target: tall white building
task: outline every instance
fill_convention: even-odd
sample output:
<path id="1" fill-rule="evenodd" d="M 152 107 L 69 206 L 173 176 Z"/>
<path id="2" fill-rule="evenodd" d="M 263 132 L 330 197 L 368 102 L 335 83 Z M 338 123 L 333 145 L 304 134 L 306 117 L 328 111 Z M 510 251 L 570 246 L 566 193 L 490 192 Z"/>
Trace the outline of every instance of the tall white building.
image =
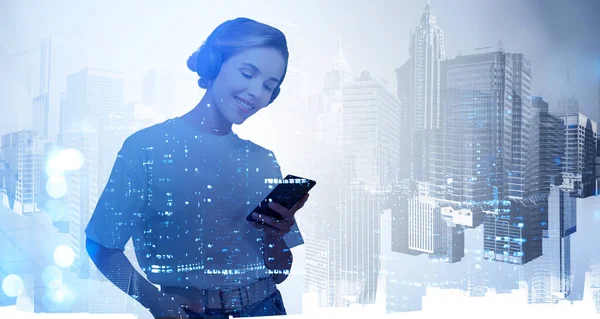
<path id="1" fill-rule="evenodd" d="M 400 121 L 399 125 L 401 132 L 401 139 L 398 146 L 402 153 L 399 164 L 399 178 L 402 180 L 409 180 L 411 177 L 411 167 L 414 159 L 413 150 L 414 132 L 411 128 L 413 124 L 412 115 L 411 115 L 413 111 L 410 104 L 411 76 L 411 61 L 407 60 L 401 67 L 396 70 L 397 84 L 397 94 L 400 104 Z M 431 152 L 434 153 L 444 151 L 432 147 Z M 431 154 L 430 156 L 434 157 L 435 155 Z"/>
<path id="2" fill-rule="evenodd" d="M 64 147 L 77 149 L 83 154 L 84 162 L 82 167 L 78 170 L 68 172 L 65 178 L 67 185 L 67 190 L 66 197 L 68 205 L 69 225 L 69 233 L 71 238 L 69 245 L 73 250 L 75 257 L 73 268 L 79 278 L 84 279 L 88 279 L 97 275 L 92 269 L 94 269 L 85 247 L 85 228 L 95 208 L 101 192 L 101 186 L 98 181 L 99 135 L 97 130 L 93 129 L 80 129 L 62 133 L 62 139 Z"/>
<path id="3" fill-rule="evenodd" d="M 408 227 L 409 231 L 408 238 L 408 245 L 410 249 L 430 254 L 439 254 L 447 248 L 442 237 L 447 222 L 443 218 L 439 207 L 436 203 L 435 198 L 431 197 L 426 183 L 421 183 L 418 183 L 418 194 L 409 199 L 409 210 Z"/>
<path id="4" fill-rule="evenodd" d="M 337 49 L 330 68 L 326 73 L 322 95 L 322 108 L 317 115 L 317 120 L 318 132 L 325 139 L 333 139 L 333 145 L 341 146 L 343 107 L 343 85 L 348 82 L 352 81 L 352 73 L 350 68 L 343 53 L 342 42 L 341 38 L 338 38 Z"/>
<path id="5" fill-rule="evenodd" d="M 36 91 L 36 95 L 33 100 L 32 125 L 33 130 L 37 135 L 50 142 L 57 142 L 57 139 L 60 127 L 60 97 L 57 65 L 56 50 L 53 45 L 51 38 L 47 38 L 42 41 L 40 48 L 40 57 L 39 86 Z"/>
<path id="6" fill-rule="evenodd" d="M 442 30 L 437 24 L 437 19 L 431 6 L 428 1 L 420 19 L 420 24 L 411 32 L 410 55 L 410 79 L 409 100 L 411 120 L 411 128 L 413 132 L 413 149 L 412 153 L 413 179 L 427 181 L 429 174 L 429 146 L 432 132 L 440 129 L 441 121 L 440 106 L 441 108 L 440 75 L 441 60 L 445 60 L 444 36 Z"/>
<path id="7" fill-rule="evenodd" d="M 85 237 L 84 230 L 99 198 L 99 193 L 105 186 L 116 157 L 119 148 L 125 138 L 130 132 L 121 125 L 127 113 L 124 103 L 124 73 L 91 68 L 85 68 L 67 77 L 67 91 L 61 135 L 61 142 L 65 147 L 74 148 L 82 153 L 84 157 L 84 166 L 80 169 L 69 174 L 66 178 L 68 187 L 67 200 L 69 208 L 71 244 L 76 256 L 75 268 L 81 279 L 90 278 L 89 258 L 85 249 Z"/>
<path id="8" fill-rule="evenodd" d="M 338 225 L 339 229 L 335 232 L 338 237 L 339 245 L 339 250 L 335 249 L 336 260 L 339 264 L 339 274 L 338 285 L 336 285 L 334 305 L 338 307 L 353 304 L 374 304 L 377 291 L 378 277 L 380 266 L 380 222 L 383 211 L 383 193 L 366 190 L 364 182 L 352 182 L 341 189 L 340 204 L 342 214 L 339 215 Z"/>
<path id="9" fill-rule="evenodd" d="M 368 190 L 374 191 L 386 187 L 390 187 L 399 180 L 398 169 L 400 154 L 398 146 L 400 139 L 400 132 L 398 126 L 400 119 L 400 108 L 398 99 L 378 80 L 372 79 L 367 71 L 363 71 L 360 77 L 351 82 L 346 83 L 343 87 L 343 128 L 342 145 L 345 171 L 347 175 L 344 179 L 348 181 L 354 179 L 364 183 Z"/>
<path id="10" fill-rule="evenodd" d="M 303 221 L 306 245 L 306 289 L 317 296 L 317 304 L 321 307 L 328 307 L 347 304 L 348 300 L 341 298 L 345 294 L 341 278 L 341 271 L 342 262 L 341 255 L 342 243 L 345 239 L 341 237 L 342 228 L 338 226 L 346 211 L 341 208 L 341 198 L 344 194 L 339 190 L 341 185 L 340 177 L 343 173 L 341 162 L 342 112 L 342 90 L 343 84 L 351 79 L 351 73 L 342 51 L 340 40 L 332 63 L 325 76 L 325 83 L 322 93 L 315 94 L 309 97 L 307 105 L 308 122 L 299 129 L 312 138 L 310 144 L 299 148 L 311 152 L 305 156 L 313 159 L 308 163 L 321 163 L 306 168 L 317 180 L 321 180 L 321 186 L 324 191 L 315 193 L 314 203 L 320 203 L 312 210 L 306 211 L 306 217 Z M 300 136 L 295 136 L 295 140 L 299 141 Z M 355 247 L 345 247 L 350 250 Z"/>

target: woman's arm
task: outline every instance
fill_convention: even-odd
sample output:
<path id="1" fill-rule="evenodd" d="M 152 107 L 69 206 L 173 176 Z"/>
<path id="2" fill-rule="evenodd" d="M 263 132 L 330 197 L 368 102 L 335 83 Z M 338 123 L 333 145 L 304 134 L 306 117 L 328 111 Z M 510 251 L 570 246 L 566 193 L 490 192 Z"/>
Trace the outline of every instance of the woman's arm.
<path id="1" fill-rule="evenodd" d="M 266 267 L 274 271 L 273 277 L 276 283 L 279 284 L 287 278 L 293 262 L 293 255 L 282 237 L 265 235 L 264 238 L 264 258 Z"/>
<path id="2" fill-rule="evenodd" d="M 142 306 L 146 308 L 156 317 L 168 316 L 182 312 L 180 305 L 184 304 L 190 306 L 190 309 L 199 312 L 204 311 L 195 307 L 203 308 L 199 305 L 193 305 L 185 298 L 160 292 L 157 288 L 143 277 L 133 266 L 122 250 L 116 249 L 110 249 L 103 246 L 88 238 L 86 241 L 86 249 L 91 259 L 103 275 L 121 290 L 139 302 Z"/>
<path id="3" fill-rule="evenodd" d="M 124 292 L 141 303 L 144 307 L 149 308 L 149 305 L 144 303 L 159 296 L 159 292 L 157 288 L 149 282 L 140 274 L 135 270 L 129 259 L 125 256 L 124 252 L 118 249 L 109 249 L 88 238 L 86 241 L 86 249 L 91 259 L 103 275 Z"/>

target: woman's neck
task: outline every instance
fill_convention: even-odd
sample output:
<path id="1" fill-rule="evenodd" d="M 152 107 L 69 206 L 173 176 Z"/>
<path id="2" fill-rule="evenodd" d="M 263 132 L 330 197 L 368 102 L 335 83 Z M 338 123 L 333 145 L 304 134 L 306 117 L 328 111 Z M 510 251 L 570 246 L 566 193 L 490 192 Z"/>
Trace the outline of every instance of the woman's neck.
<path id="1" fill-rule="evenodd" d="M 180 117 L 186 124 L 203 133 L 214 135 L 226 135 L 232 132 L 232 124 L 226 120 L 214 104 L 209 95 L 205 93 L 205 94 L 199 103 L 191 111 Z"/>

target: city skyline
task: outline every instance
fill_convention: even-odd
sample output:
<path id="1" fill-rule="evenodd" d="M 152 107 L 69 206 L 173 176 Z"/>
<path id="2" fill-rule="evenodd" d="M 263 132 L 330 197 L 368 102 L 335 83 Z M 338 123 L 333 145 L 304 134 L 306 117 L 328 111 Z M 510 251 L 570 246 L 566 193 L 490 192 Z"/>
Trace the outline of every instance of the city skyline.
<path id="1" fill-rule="evenodd" d="M 0 29 L 1 46 L 6 59 L 13 60 L 12 54 L 26 52 L 39 45 L 39 39 L 53 37 L 52 47 L 62 53 L 56 58 L 63 78 L 86 66 L 124 72 L 126 77 L 126 102 L 142 100 L 142 86 L 140 79 L 151 69 L 170 70 L 182 76 L 193 76 L 185 67 L 185 61 L 213 26 L 232 16 L 249 16 L 269 22 L 288 21 L 300 26 L 308 47 L 314 48 L 303 59 L 307 93 L 317 91 L 323 84 L 322 74 L 330 61 L 327 57 L 335 47 L 338 36 L 345 40 L 346 57 L 355 75 L 366 69 L 376 78 L 384 77 L 391 88 L 395 87 L 395 71 L 409 56 L 408 47 L 410 32 L 417 24 L 425 2 L 390 3 L 386 1 L 371 4 L 361 3 L 337 7 L 335 2 L 324 4 L 323 10 L 311 10 L 317 3 L 310 3 L 297 9 L 294 16 L 283 6 L 271 6 L 275 13 L 262 12 L 255 6 L 237 2 L 233 13 L 219 11 L 217 6 L 212 9 L 218 14 L 202 17 L 204 10 L 187 10 L 200 13 L 196 20 L 186 13 L 183 4 L 171 6 L 166 13 L 186 15 L 176 23 L 169 23 L 165 14 L 157 15 L 159 8 L 156 3 L 144 3 L 148 15 L 162 16 L 162 22 L 146 26 L 143 21 L 131 27 L 129 15 L 135 22 L 136 2 L 107 7 L 91 3 L 73 3 L 65 0 L 62 4 L 71 10 L 70 15 L 42 1 L 35 7 L 24 7 L 19 3 L 5 2 L 2 12 L 10 14 L 5 20 L 7 29 Z M 466 9 L 467 17 L 458 18 L 453 14 L 437 14 L 438 25 L 445 31 L 447 57 L 472 53 L 475 48 L 494 46 L 501 39 L 507 51 L 523 53 L 533 61 L 533 77 L 539 80 L 533 82 L 532 95 L 543 96 L 552 108 L 558 103 L 568 68 L 578 97 L 581 111 L 594 118 L 598 115 L 594 108 L 598 105 L 596 84 L 600 75 L 600 60 L 590 52 L 600 47 L 600 41 L 592 36 L 590 16 L 594 10 L 599 11 L 600 3 L 586 0 L 567 6 L 556 1 L 544 3 L 542 12 L 536 8 L 537 2 L 478 2 L 463 0 L 456 5 Z M 366 25 L 356 33 L 346 27 L 359 11 L 368 19 L 360 19 Z M 519 32 L 509 32 L 515 28 L 509 22 L 513 17 L 530 24 Z M 448 3 L 432 1 L 435 12 L 453 12 Z M 80 18 L 95 9 L 97 19 L 108 14 L 111 18 L 96 21 L 92 18 L 85 21 Z M 156 44 L 160 42 L 160 36 L 168 36 L 172 42 L 158 50 Z M 548 15 L 560 13 L 559 23 L 549 23 Z M 315 23 L 299 23 L 310 14 Z M 486 23 L 490 28 L 474 28 L 477 23 Z M 328 20 L 322 15 L 327 12 L 337 13 Z M 66 82 L 60 80 L 61 93 L 66 87 Z M 567 22 L 572 16 L 577 16 L 576 23 Z M 391 17 L 388 12 L 398 12 L 399 16 Z M 374 24 L 373 16 L 383 16 Z M 376 36 L 366 36 L 370 31 Z"/>
<path id="2" fill-rule="evenodd" d="M 295 249 L 296 268 L 305 278 L 305 291 L 292 290 L 288 279 L 287 293 L 296 301 L 285 302 L 293 314 L 306 309 L 301 293 L 316 292 L 318 306 L 375 305 L 384 286 L 395 287 L 399 295 L 386 291 L 386 313 L 421 310 L 428 288 L 459 289 L 471 296 L 486 296 L 492 293 L 511 293 L 529 285 L 528 302 L 581 300 L 583 293 L 582 280 L 588 284 L 586 267 L 594 268 L 591 258 L 582 256 L 585 241 L 578 234 L 594 237 L 588 226 L 574 227 L 576 218 L 592 224 L 600 222 L 600 211 L 584 216 L 575 213 L 575 198 L 570 199 L 566 212 L 553 201 L 563 201 L 551 184 L 558 179 L 556 163 L 579 163 L 576 170 L 563 170 L 557 185 L 580 198 L 591 195 L 600 172 L 591 169 L 597 166 L 597 122 L 591 121 L 597 112 L 575 93 L 580 114 L 545 116 L 544 110 L 566 105 L 558 100 L 573 96 L 572 86 L 553 89 L 555 104 L 537 95 L 534 89 L 545 69 L 537 66 L 536 61 L 517 47 L 505 47 L 504 42 L 440 60 L 442 67 L 432 76 L 441 78 L 440 84 L 429 86 L 422 96 L 441 96 L 439 104 L 417 103 L 406 83 L 420 83 L 408 69 L 404 59 L 388 70 L 377 67 L 357 69 L 345 59 L 356 52 L 340 37 L 325 66 L 318 70 L 307 49 L 312 41 L 294 42 L 294 47 L 303 54 L 292 64 L 295 71 L 290 73 L 290 92 L 280 98 L 279 109 L 271 109 L 233 130 L 275 150 L 282 169 L 314 176 L 329 185 L 298 220 L 310 246 Z M 53 66 L 62 72 L 69 68 L 59 62 L 53 65 L 50 52 L 61 52 L 52 36 L 37 42 L 40 73 L 10 84 L 22 89 L 17 97 L 0 100 L 0 108 L 10 101 L 28 101 L 31 110 L 18 116 L 17 128 L 4 132 L 0 163 L 0 179 L 10 175 L 30 150 L 32 144 L 14 143 L 7 133 L 26 135 L 28 125 L 49 142 L 48 128 L 61 127 L 58 147 L 79 146 L 82 123 L 90 128 L 94 140 L 79 147 L 89 164 L 94 163 L 94 176 L 86 186 L 87 167 L 65 181 L 75 187 L 68 192 L 71 233 L 75 262 L 72 267 L 81 279 L 89 278 L 89 270 L 82 266 L 81 229 L 89 217 L 86 206 L 96 202 L 95 190 L 86 195 L 78 188 L 103 187 L 117 148 L 128 135 L 163 118 L 182 115 L 201 91 L 193 85 L 193 74 L 179 73 L 179 67 L 150 66 L 136 70 L 113 68 L 100 59 L 58 76 L 51 72 Z M 403 128 L 408 122 L 435 114 L 429 119 L 437 122 L 436 108 L 440 108 L 440 126 L 427 124 L 434 131 L 431 158 L 439 157 L 433 180 L 406 177 L 406 152 L 392 149 L 406 144 Z M 421 265 L 429 270 L 421 279 L 426 290 L 413 285 L 419 276 L 405 276 L 385 262 L 390 246 L 395 253 L 390 258 Z M 291 113 L 300 124 L 318 118 L 317 122 L 288 131 L 281 120 L 282 133 L 278 136 L 261 136 L 258 128 L 284 118 Z M 421 21 L 436 22 L 443 14 L 429 0 L 421 6 Z M 6 48 L 0 46 L 0 81 L 23 65 L 7 66 Z M 28 186 L 18 177 L 18 185 L 4 190 L 4 201 Z M 483 117 L 489 105 L 494 107 L 500 120 Z M 314 168 L 302 161 L 330 160 L 329 164 Z M 548 149 L 564 135 L 568 147 Z M 66 90 L 57 92 L 55 78 L 66 80 Z M 307 28 L 288 23 L 288 27 L 306 36 Z M 548 300 L 546 283 L 552 283 L 552 293 L 562 293 Z M 309 154 L 292 157 L 301 144 Z M 491 68 L 492 79 L 502 78 L 501 82 L 487 87 Z M 464 278 L 454 276 L 449 269 L 464 270 Z M 26 88 L 25 81 L 39 84 L 40 90 Z M 456 156 L 472 167 L 456 167 Z M 478 182 L 480 163 L 488 166 Z M 92 92 L 91 97 L 78 94 L 84 89 Z M 557 225 L 571 224 L 564 233 Z M 294 147 L 285 142 L 292 139 L 300 143 Z M 418 19 L 410 26 L 411 34 L 419 23 Z M 34 295 L 44 286 L 36 282 Z M 62 115 L 56 114 L 58 96 Z M 334 266 L 322 268 L 316 266 L 326 262 Z M 158 115 L 141 114 L 142 108 Z M 175 90 L 158 90 L 172 84 Z M 327 232 L 337 222 L 339 230 Z M 501 164 L 495 167 L 496 150 Z M 18 167 L 18 176 L 29 174 Z M 53 93 L 43 90 L 52 83 Z M 100 93 L 110 87 L 111 96 Z M 479 186 L 466 189 L 460 183 Z M 324 204 L 325 196 L 336 203 Z M 599 82 L 591 81 L 595 93 Z M 388 219 L 402 221 L 384 225 Z M 479 115 L 465 119 L 464 113 Z M 418 41 L 407 39 L 413 48 Z M 454 50 L 457 45 L 443 41 Z M 480 124 L 483 130 L 469 129 Z M 482 60 L 493 67 L 482 67 Z M 319 81 L 308 70 L 318 73 Z M 432 7 L 437 17 L 428 14 Z M 321 108 L 310 109 L 313 102 Z M 580 150 L 584 156 L 573 157 Z M 75 205 L 81 205 L 79 216 Z"/>

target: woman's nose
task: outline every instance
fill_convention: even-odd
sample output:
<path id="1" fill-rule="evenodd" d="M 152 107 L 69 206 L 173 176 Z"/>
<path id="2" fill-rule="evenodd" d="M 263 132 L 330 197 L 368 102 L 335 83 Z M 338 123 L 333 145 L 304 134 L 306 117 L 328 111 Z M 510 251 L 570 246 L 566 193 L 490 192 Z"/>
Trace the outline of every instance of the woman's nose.
<path id="1" fill-rule="evenodd" d="M 260 100 L 262 93 L 262 83 L 259 82 L 261 81 L 252 81 L 249 86 L 248 91 L 249 95 L 250 95 L 256 100 L 253 102 L 257 102 Z"/>

